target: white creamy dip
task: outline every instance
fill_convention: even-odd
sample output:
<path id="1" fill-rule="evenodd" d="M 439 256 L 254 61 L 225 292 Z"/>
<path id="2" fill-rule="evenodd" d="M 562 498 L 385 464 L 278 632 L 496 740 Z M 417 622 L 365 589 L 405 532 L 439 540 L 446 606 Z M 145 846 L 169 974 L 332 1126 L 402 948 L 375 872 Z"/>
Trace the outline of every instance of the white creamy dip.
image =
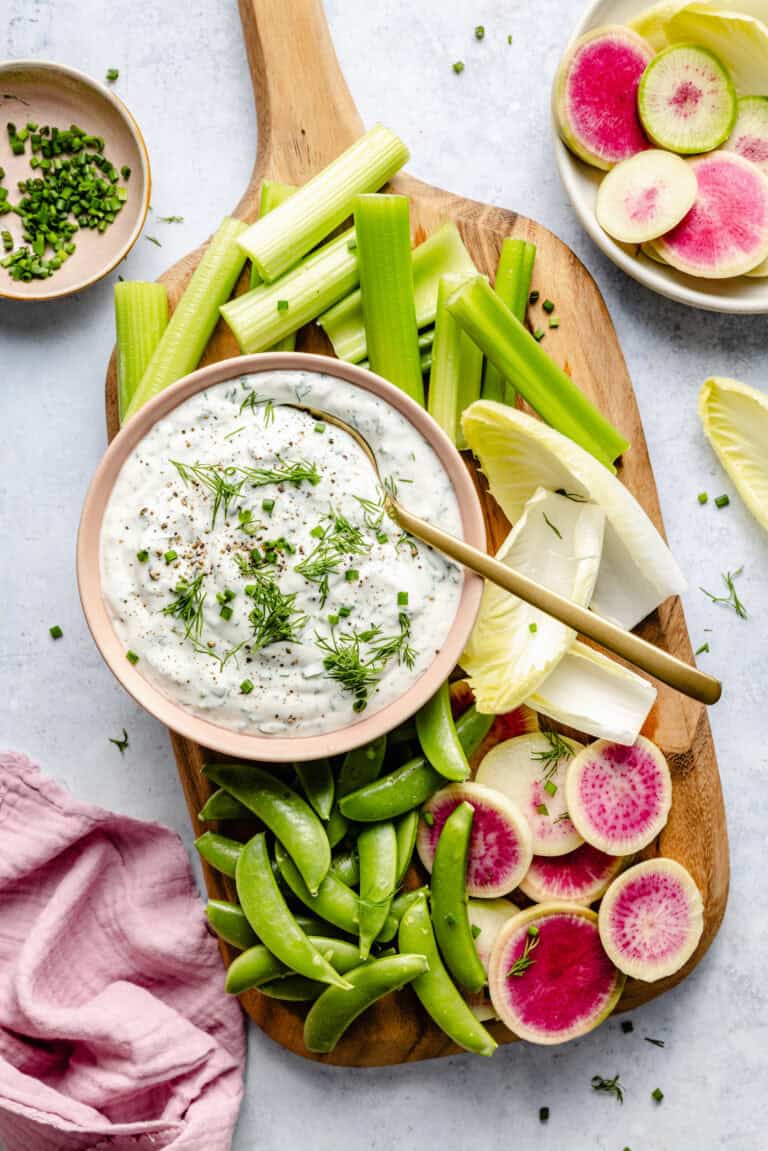
<path id="1" fill-rule="evenodd" d="M 282 404 L 300 402 L 335 413 L 357 426 L 375 449 L 382 475 L 395 482 L 402 503 L 453 534 L 462 535 L 460 511 L 449 479 L 433 449 L 401 414 L 377 397 L 333 376 L 299 370 L 254 374 L 216 385 L 189 398 L 156 424 L 122 466 L 104 514 L 100 552 L 102 589 L 116 631 L 140 674 L 190 712 L 235 731 L 280 735 L 311 735 L 332 731 L 377 711 L 401 696 L 429 667 L 451 628 L 464 579 L 455 564 L 403 534 L 382 513 L 375 474 L 359 446 L 344 432 Z"/>

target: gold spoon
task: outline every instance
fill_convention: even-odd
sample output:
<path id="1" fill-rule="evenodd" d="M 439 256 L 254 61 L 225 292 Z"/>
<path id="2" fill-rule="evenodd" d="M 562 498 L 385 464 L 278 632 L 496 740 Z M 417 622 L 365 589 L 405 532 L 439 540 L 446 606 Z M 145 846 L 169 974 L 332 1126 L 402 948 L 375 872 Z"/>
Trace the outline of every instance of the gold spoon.
<path id="1" fill-rule="evenodd" d="M 375 453 L 363 435 L 352 425 L 332 413 L 301 404 L 285 404 L 346 432 L 362 449 L 372 466 L 382 489 L 384 510 L 402 529 L 488 580 L 599 644 L 638 668 L 686 695 L 707 705 L 716 703 L 721 695 L 721 682 L 643 639 L 553 591 L 459 539 L 437 528 L 408 511 L 383 482 Z"/>

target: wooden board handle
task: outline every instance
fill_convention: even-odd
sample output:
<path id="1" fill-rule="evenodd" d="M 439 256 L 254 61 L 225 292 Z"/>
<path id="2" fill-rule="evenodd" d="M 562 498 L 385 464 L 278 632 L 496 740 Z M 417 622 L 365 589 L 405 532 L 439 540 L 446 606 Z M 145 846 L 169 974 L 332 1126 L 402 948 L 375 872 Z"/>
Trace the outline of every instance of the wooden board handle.
<path id="1" fill-rule="evenodd" d="M 249 218 L 258 185 L 267 177 L 300 184 L 332 160 L 362 133 L 362 124 L 340 68 L 327 25 L 321 0 L 238 0 L 252 81 L 258 124 L 258 152 L 251 182 L 235 213 Z"/>

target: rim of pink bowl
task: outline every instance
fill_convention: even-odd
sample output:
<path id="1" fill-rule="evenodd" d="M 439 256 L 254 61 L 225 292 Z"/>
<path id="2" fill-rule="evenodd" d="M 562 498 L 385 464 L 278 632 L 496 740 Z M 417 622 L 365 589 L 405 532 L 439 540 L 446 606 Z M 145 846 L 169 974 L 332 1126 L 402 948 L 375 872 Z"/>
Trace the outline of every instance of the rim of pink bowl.
<path id="1" fill-rule="evenodd" d="M 398 388 L 367 370 L 326 356 L 295 352 L 272 352 L 236 357 L 207 366 L 186 376 L 153 398 L 125 425 L 111 443 L 94 474 L 82 510 L 77 543 L 77 579 L 84 616 L 97 647 L 112 673 L 137 703 L 174 732 L 218 753 L 239 758 L 274 762 L 305 761 L 346 752 L 384 734 L 413 715 L 451 674 L 463 651 L 479 610 L 483 580 L 466 570 L 462 591 L 451 628 L 439 653 L 419 679 L 396 700 L 375 713 L 333 731 L 315 735 L 274 736 L 235 731 L 190 713 L 148 680 L 128 661 L 124 648 L 113 627 L 102 592 L 99 553 L 101 527 L 106 506 L 123 463 L 156 422 L 189 397 L 213 385 L 250 374 L 280 370 L 312 371 L 334 376 L 380 397 L 403 415 L 433 448 L 448 476 L 458 502 L 465 541 L 483 550 L 486 546 L 483 511 L 472 477 L 459 452 L 431 416 Z"/>

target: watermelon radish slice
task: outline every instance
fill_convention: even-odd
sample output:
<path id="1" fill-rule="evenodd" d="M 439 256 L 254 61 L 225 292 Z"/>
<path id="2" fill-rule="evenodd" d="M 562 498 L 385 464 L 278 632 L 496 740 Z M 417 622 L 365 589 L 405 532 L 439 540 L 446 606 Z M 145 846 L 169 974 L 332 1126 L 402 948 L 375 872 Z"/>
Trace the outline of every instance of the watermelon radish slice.
<path id="1" fill-rule="evenodd" d="M 565 781 L 567 765 L 583 745 L 554 733 L 538 732 L 508 740 L 491 749 L 479 765 L 475 781 L 500 791 L 522 811 L 531 828 L 533 853 L 543 856 L 561 856 L 575 849 L 583 840 L 568 817 L 565 799 Z"/>
<path id="2" fill-rule="evenodd" d="M 620 242 L 640 244 L 658 237 L 679 223 L 692 207 L 697 195 L 697 181 L 694 173 L 681 157 L 658 149 L 649 149 L 621 162 L 606 175 L 597 191 L 596 216 L 603 230 Z"/>
<path id="3" fill-rule="evenodd" d="M 520 909 L 507 899 L 489 900 L 471 899 L 468 903 L 469 918 L 475 937 L 475 946 L 484 970 L 488 972 L 493 945 L 502 927 L 513 917 L 520 913 Z M 466 999 L 476 1017 L 481 1022 L 496 1018 L 496 1013 L 486 989 L 478 993 L 465 995 Z"/>
<path id="4" fill-rule="evenodd" d="M 654 243 L 661 257 L 678 270 L 704 278 L 724 278 L 749 272 L 768 256 L 768 180 L 755 165 L 733 152 L 719 150 L 687 161 L 697 177 L 698 191 L 694 206 L 678 225 Z"/>
<path id="5" fill-rule="evenodd" d="M 566 777 L 566 801 L 569 814 L 576 828 L 586 842 L 602 851 L 615 855 L 631 855 L 652 842 L 666 824 L 672 799 L 671 779 L 667 762 L 660 750 L 647 738 L 640 736 L 633 745 L 623 745 L 601 740 L 588 746 L 571 760 Z"/>
<path id="6" fill-rule="evenodd" d="M 499 933 L 493 949 L 489 971 L 489 992 L 497 1015 L 517 1037 L 537 1044 L 556 1044 L 582 1036 L 595 1028 L 609 1016 L 619 1000 L 625 980 L 607 956 L 600 941 L 597 914 L 591 910 L 560 902 L 551 902 L 530 908 L 511 919 Z"/>
<path id="7" fill-rule="evenodd" d="M 695 952 L 703 931 L 703 905 L 699 890 L 686 868 L 672 859 L 658 858 L 642 862 L 628 869 L 611 884 L 602 901 L 599 913 L 599 932 L 606 953 L 619 970 L 632 977 L 650 982 L 675 974 Z"/>
<path id="8" fill-rule="evenodd" d="M 436 792 L 424 806 L 417 836 L 417 850 L 423 866 L 431 873 L 436 845 L 445 820 L 461 802 L 469 802 L 474 809 L 467 870 L 467 892 L 470 896 L 492 898 L 507 894 L 516 888 L 530 866 L 533 854 L 531 831 L 523 813 L 504 795 L 486 786 L 470 781 L 450 785 Z"/>
<path id="9" fill-rule="evenodd" d="M 534 855 L 530 868 L 520 885 L 520 890 L 530 899 L 538 903 L 553 901 L 575 903 L 582 906 L 587 906 L 599 899 L 627 862 L 625 858 L 607 854 L 585 843 L 568 854 L 554 858 Z"/>
<path id="10" fill-rule="evenodd" d="M 740 155 L 758 166 L 766 177 L 768 177 L 768 96 L 747 96 L 739 99 L 737 105 L 737 117 L 732 133 L 723 147 Z"/>
<path id="11" fill-rule="evenodd" d="M 649 138 L 659 147 L 678 153 L 691 154 L 711 151 L 724 142 L 731 133 L 736 119 L 736 93 L 728 71 L 719 59 L 708 49 L 690 44 L 672 45 L 655 56 L 649 64 L 640 82 L 638 93 L 638 106 L 641 121 Z"/>
<path id="12" fill-rule="evenodd" d="M 556 77 L 553 92 L 553 108 L 561 138 L 570 150 L 591 165 L 605 170 L 649 146 L 638 116 L 636 96 L 641 77 L 654 54 L 652 48 L 633 31 L 621 25 L 608 25 L 593 30 L 578 39 L 565 54 Z"/>

